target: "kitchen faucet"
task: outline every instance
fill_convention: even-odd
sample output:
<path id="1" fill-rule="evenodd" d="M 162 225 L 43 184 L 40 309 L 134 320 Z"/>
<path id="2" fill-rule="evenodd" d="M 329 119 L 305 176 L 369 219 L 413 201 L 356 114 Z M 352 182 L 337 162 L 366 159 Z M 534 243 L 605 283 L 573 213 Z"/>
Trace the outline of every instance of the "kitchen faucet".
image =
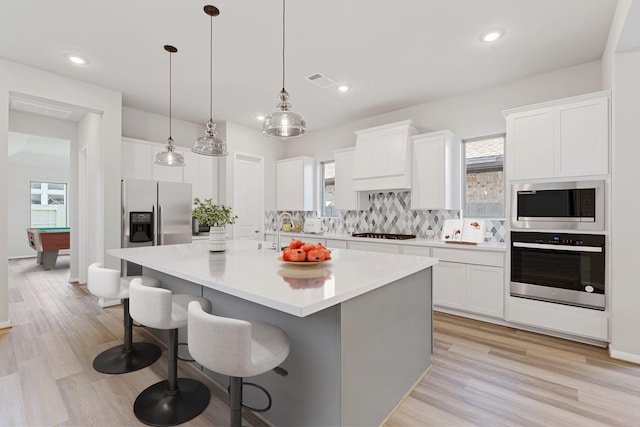
<path id="1" fill-rule="evenodd" d="M 276 230 L 277 234 L 275 250 L 279 252 L 282 248 L 281 246 L 280 235 L 281 231 L 284 221 L 284 217 L 287 216 L 292 224 L 293 221 L 292 216 L 289 212 L 283 212 L 279 214 L 279 220 L 277 225 L 276 223 Z"/>

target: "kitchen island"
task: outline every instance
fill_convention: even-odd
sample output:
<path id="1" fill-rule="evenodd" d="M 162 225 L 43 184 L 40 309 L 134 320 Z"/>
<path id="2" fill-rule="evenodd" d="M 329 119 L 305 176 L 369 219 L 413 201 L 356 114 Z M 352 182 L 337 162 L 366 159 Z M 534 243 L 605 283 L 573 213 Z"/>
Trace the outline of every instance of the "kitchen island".
<path id="1" fill-rule="evenodd" d="M 281 366 L 289 373 L 285 377 L 270 371 L 250 380 L 269 389 L 273 397 L 273 406 L 264 416 L 276 425 L 379 425 L 429 368 L 432 348 L 432 310 L 431 267 L 438 262 L 434 258 L 339 249 L 332 252 L 332 260 L 320 265 L 305 267 L 283 263 L 278 260 L 279 253 L 264 247 L 259 250 L 257 241 L 229 241 L 227 251 L 220 253 L 208 252 L 208 242 L 203 241 L 190 244 L 108 250 L 108 254 L 143 266 L 143 274 L 159 278 L 164 286 L 177 292 L 204 296 L 212 301 L 215 315 L 263 321 L 277 325 L 288 334 L 291 344 L 290 356 Z M 246 399 L 251 406 L 260 406 L 260 402 L 252 402 L 251 388 L 246 388 Z M 220 384 L 226 387 L 227 379 L 207 371 Z M 181 332 L 182 342 L 187 337 Z"/>

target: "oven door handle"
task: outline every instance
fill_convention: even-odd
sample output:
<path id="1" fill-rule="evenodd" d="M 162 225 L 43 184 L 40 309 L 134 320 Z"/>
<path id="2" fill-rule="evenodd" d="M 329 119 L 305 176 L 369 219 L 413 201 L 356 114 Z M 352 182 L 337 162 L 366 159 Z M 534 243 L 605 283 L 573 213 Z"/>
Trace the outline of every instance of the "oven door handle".
<path id="1" fill-rule="evenodd" d="M 599 253 L 603 253 L 603 247 L 581 246 L 560 245 L 552 244 L 528 243 L 522 242 L 512 242 L 513 247 L 529 248 L 536 249 L 544 249 L 562 251 L 584 252 Z"/>

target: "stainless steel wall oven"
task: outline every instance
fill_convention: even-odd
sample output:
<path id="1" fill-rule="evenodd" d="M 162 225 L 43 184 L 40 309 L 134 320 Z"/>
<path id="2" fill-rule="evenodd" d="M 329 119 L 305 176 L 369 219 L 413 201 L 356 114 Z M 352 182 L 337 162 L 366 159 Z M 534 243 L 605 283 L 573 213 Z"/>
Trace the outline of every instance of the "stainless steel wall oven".
<path id="1" fill-rule="evenodd" d="M 605 309 L 605 235 L 563 233 L 525 232 L 511 231 L 511 269 L 510 292 L 512 296 L 539 300 L 601 310 Z"/>

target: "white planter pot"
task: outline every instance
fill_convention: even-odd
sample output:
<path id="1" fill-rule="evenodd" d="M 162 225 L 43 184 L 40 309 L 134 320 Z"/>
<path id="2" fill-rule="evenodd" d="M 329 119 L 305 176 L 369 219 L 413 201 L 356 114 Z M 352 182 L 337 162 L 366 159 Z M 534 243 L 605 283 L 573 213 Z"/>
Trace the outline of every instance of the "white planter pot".
<path id="1" fill-rule="evenodd" d="M 226 232 L 225 227 L 211 227 L 209 233 L 209 250 L 212 252 L 221 252 L 226 250 Z"/>

